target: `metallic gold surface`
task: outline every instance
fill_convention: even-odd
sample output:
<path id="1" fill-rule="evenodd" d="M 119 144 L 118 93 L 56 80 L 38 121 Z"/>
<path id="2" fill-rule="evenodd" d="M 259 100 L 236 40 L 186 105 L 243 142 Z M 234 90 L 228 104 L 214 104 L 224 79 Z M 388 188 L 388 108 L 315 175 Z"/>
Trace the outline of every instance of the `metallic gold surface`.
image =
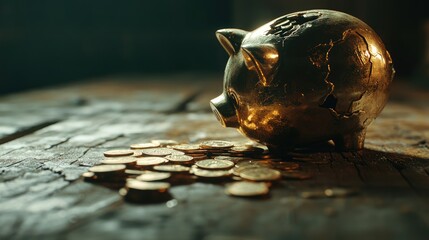
<path id="1" fill-rule="evenodd" d="M 216 36 L 229 55 L 224 78 L 224 90 L 222 94 L 211 101 L 211 106 L 216 116 L 224 126 L 237 128 L 242 133 L 250 138 L 268 146 L 271 151 L 277 152 L 287 151 L 295 147 L 323 141 L 333 140 L 338 150 L 347 151 L 359 150 L 363 148 L 367 126 L 374 120 L 384 107 L 388 97 L 388 89 L 394 75 L 392 60 L 382 41 L 370 27 L 360 20 L 344 13 L 328 10 L 312 10 L 289 14 L 278 18 L 251 32 L 235 29 L 225 29 L 217 31 Z"/>

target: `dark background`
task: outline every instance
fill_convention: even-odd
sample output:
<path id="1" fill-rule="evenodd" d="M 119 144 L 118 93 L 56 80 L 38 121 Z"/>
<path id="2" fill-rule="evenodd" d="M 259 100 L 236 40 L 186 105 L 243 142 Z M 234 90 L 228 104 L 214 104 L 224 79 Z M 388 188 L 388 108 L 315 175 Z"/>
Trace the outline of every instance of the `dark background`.
<path id="1" fill-rule="evenodd" d="M 343 0 L 308 0 L 304 1 L 252 0 L 184 0 L 180 1 L 168 0 L 149 1 L 145 0 L 112 1 L 104 0 L 74 0 L 70 1 L 52 0 L 25 1 L 11 0 L 0 0 L 0 94 L 10 93 L 27 89 L 111 75 L 134 74 L 158 74 L 193 71 L 222 73 L 228 56 L 218 44 L 213 32 L 220 28 L 233 27 L 251 30 L 279 16 L 295 11 L 322 8 L 344 11 L 365 21 L 380 35 L 393 58 L 399 81 L 406 81 L 424 86 L 429 86 L 429 24 L 428 11 L 423 5 L 424 1 L 409 0 L 405 1 Z"/>

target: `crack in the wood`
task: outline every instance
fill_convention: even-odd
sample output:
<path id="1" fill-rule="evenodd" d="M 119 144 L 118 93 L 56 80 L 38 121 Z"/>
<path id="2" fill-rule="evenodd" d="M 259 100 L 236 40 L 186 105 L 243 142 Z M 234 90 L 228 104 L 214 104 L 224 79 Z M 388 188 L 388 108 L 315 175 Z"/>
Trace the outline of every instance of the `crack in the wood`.
<path id="1" fill-rule="evenodd" d="M 67 137 L 66 139 L 54 144 L 53 144 L 48 147 L 44 149 L 47 150 L 48 150 L 60 145 L 67 142 L 71 139 L 71 137 Z"/>
<path id="2" fill-rule="evenodd" d="M 73 165 L 75 163 L 89 152 L 89 150 L 93 149 L 102 145 L 108 142 L 116 140 L 122 137 L 124 137 L 124 135 L 122 134 L 120 134 L 116 136 L 108 139 L 105 139 L 104 141 L 97 144 L 93 146 L 89 147 L 78 157 L 74 161 L 70 162 L 70 165 Z"/>
<path id="3" fill-rule="evenodd" d="M 33 126 L 16 132 L 12 134 L 0 139 L 0 144 L 3 144 L 30 134 L 35 132 L 39 130 L 49 126 L 57 123 L 61 121 L 63 119 L 57 119 L 53 120 L 41 123 Z"/>

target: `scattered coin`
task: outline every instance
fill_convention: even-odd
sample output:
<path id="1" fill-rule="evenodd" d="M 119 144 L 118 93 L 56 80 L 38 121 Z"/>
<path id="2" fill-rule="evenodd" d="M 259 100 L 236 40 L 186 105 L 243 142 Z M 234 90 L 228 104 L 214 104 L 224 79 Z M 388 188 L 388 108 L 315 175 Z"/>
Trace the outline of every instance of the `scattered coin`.
<path id="1" fill-rule="evenodd" d="M 269 189 L 267 185 L 268 184 L 263 183 L 251 182 L 242 181 L 238 181 L 227 185 L 226 189 L 226 193 L 233 196 L 246 197 L 258 196 L 265 195 L 269 193 Z"/>
<path id="2" fill-rule="evenodd" d="M 196 162 L 196 166 L 197 166 L 204 169 L 228 169 L 233 167 L 234 165 L 235 164 L 231 161 L 227 160 L 220 160 L 208 159 L 204 159 L 206 160 L 201 160 Z"/>
<path id="3" fill-rule="evenodd" d="M 212 140 L 210 141 L 205 141 L 200 144 L 200 147 L 204 149 L 221 149 L 230 148 L 234 146 L 234 145 L 232 142 L 220 140 Z"/>
<path id="4" fill-rule="evenodd" d="M 127 179 L 127 181 L 125 187 L 129 189 L 142 190 L 151 190 L 166 191 L 169 187 L 170 189 L 170 184 L 165 182 L 144 182 L 132 179 Z"/>
<path id="5" fill-rule="evenodd" d="M 310 190 L 312 191 L 307 191 L 301 192 L 301 197 L 309 199 L 320 198 L 325 198 L 326 196 L 324 192 L 325 191 L 319 190 Z"/>
<path id="6" fill-rule="evenodd" d="M 210 178 L 221 178 L 231 176 L 231 171 L 223 170 L 209 170 L 194 168 L 192 171 L 193 174 L 199 177 Z"/>
<path id="7" fill-rule="evenodd" d="M 129 156 L 134 154 L 134 151 L 127 149 L 119 149 L 117 150 L 113 150 L 105 151 L 104 154 L 106 157 L 116 157 L 125 156 Z"/>
<path id="8" fill-rule="evenodd" d="M 119 181 L 123 180 L 123 179 L 125 175 L 125 171 L 126 165 L 120 164 L 116 165 L 99 165 L 89 168 L 89 172 L 91 172 L 94 174 L 93 178 L 99 180 L 104 180 L 108 182 Z"/>
<path id="9" fill-rule="evenodd" d="M 178 145 L 172 146 L 173 149 L 181 151 L 185 151 L 186 152 L 191 151 L 202 150 L 198 144 L 180 144 L 182 145 Z"/>
<path id="10" fill-rule="evenodd" d="M 172 176 L 171 175 L 170 173 L 156 172 L 147 172 L 137 177 L 136 180 L 145 181 L 156 181 L 165 180 Z"/>
<path id="11" fill-rule="evenodd" d="M 350 196 L 356 194 L 356 191 L 349 189 L 336 187 L 334 188 L 328 188 L 324 190 L 324 194 L 328 197 L 345 197 Z"/>
<path id="12" fill-rule="evenodd" d="M 130 145 L 130 148 L 133 149 L 140 149 L 155 148 L 160 146 L 160 144 L 159 143 L 155 143 L 151 142 L 152 143 L 139 143 Z"/>
<path id="13" fill-rule="evenodd" d="M 145 149 L 141 150 L 141 151 L 143 155 L 154 156 L 165 156 L 170 155 L 173 151 L 172 149 L 168 148 L 147 148 L 149 149 Z"/>
<path id="14" fill-rule="evenodd" d="M 193 160 L 193 157 L 185 155 L 167 155 L 169 156 L 164 157 L 168 160 L 172 162 L 188 162 Z"/>
<path id="15" fill-rule="evenodd" d="M 226 160 L 234 162 L 244 161 L 245 160 L 249 158 L 239 157 L 223 156 L 217 156 L 213 158 L 216 160 Z"/>
<path id="16" fill-rule="evenodd" d="M 117 172 L 121 172 L 121 171 L 125 172 L 125 170 L 126 166 L 122 164 L 117 164 L 119 165 L 100 165 L 94 166 L 90 168 L 89 167 L 89 171 L 97 174 L 98 173 L 106 173 Z"/>
<path id="17" fill-rule="evenodd" d="M 189 172 L 190 168 L 186 166 L 180 165 L 157 165 L 159 166 L 154 166 L 153 169 L 157 171 L 170 172 Z"/>
<path id="18" fill-rule="evenodd" d="M 95 177 L 95 174 L 92 172 L 86 172 L 82 174 L 82 178 L 83 177 L 85 181 L 93 181 Z"/>
<path id="19" fill-rule="evenodd" d="M 277 180 L 281 178 L 281 173 L 278 171 L 273 169 L 265 168 L 249 168 L 251 169 L 246 169 L 241 172 L 239 176 L 244 179 L 255 181 L 272 181 Z"/>
<path id="20" fill-rule="evenodd" d="M 114 158 L 107 158 L 100 161 L 100 163 L 105 164 L 123 164 L 128 166 L 132 166 L 136 164 L 137 159 L 133 157 L 116 157 Z"/>
<path id="21" fill-rule="evenodd" d="M 221 140 L 211 140 L 202 142 L 198 144 L 179 144 L 176 140 L 162 139 L 147 142 L 132 144 L 129 149 L 117 149 L 104 152 L 105 159 L 99 162 L 105 165 L 98 165 L 90 168 L 89 172 L 82 174 L 84 181 L 95 182 L 108 186 L 123 187 L 120 191 L 125 200 L 135 202 L 148 202 L 171 198 L 168 192 L 169 183 L 156 181 L 165 181 L 175 174 L 171 181 L 188 181 L 192 182 L 196 179 L 203 181 L 240 181 L 226 185 L 226 193 L 233 196 L 249 197 L 269 194 L 269 182 L 282 178 L 287 179 L 303 180 L 312 177 L 308 173 L 296 171 L 301 166 L 294 162 L 286 162 L 271 155 L 266 147 L 260 144 L 252 142 L 233 142 Z M 300 193 L 303 198 L 330 197 L 344 197 L 356 193 L 350 189 L 336 188 L 329 188 L 322 191 L 307 191 Z M 139 166 L 143 169 L 150 168 L 151 171 L 134 169 Z M 180 163 L 186 165 L 168 164 L 169 161 L 173 163 Z M 189 168 L 189 163 L 196 163 Z"/>
<path id="22" fill-rule="evenodd" d="M 180 151 L 176 150 L 173 150 L 170 155 L 185 155 L 185 152 Z"/>
<path id="23" fill-rule="evenodd" d="M 167 162 L 168 160 L 164 158 L 160 157 L 142 157 L 137 160 L 137 165 L 140 166 L 152 166 L 161 164 Z"/>

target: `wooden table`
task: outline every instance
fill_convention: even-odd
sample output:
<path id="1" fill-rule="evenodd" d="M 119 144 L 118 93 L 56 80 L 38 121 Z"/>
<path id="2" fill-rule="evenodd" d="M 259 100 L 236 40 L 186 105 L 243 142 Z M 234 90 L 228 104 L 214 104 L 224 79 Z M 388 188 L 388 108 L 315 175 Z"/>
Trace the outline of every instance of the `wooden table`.
<path id="1" fill-rule="evenodd" d="M 141 205 L 124 202 L 117 191 L 83 181 L 80 175 L 103 158 L 101 153 L 108 149 L 128 147 L 132 143 L 163 138 L 194 142 L 210 139 L 238 140 L 245 139 L 233 129 L 222 128 L 209 109 L 208 100 L 218 95 L 222 87 L 221 76 L 182 74 L 162 77 L 158 76 L 136 77 L 115 77 L 84 81 L 75 85 L 38 90 L 7 96 L 0 99 L 0 239 L 251 239 L 429 239 L 429 92 L 412 90 L 403 85 L 394 86 L 390 101 L 380 116 L 369 128 L 364 152 L 346 153 L 327 151 L 315 151 L 301 152 L 299 163 L 302 169 L 313 174 L 313 178 L 301 181 L 283 180 L 274 186 L 269 197 L 262 199 L 247 199 L 230 197 L 224 194 L 224 187 L 220 184 L 198 182 L 172 187 L 173 202 Z M 300 196 L 303 191 L 317 189 L 322 190 L 328 187 L 344 187 L 358 189 L 358 195 L 342 198 L 307 199 Z"/>

